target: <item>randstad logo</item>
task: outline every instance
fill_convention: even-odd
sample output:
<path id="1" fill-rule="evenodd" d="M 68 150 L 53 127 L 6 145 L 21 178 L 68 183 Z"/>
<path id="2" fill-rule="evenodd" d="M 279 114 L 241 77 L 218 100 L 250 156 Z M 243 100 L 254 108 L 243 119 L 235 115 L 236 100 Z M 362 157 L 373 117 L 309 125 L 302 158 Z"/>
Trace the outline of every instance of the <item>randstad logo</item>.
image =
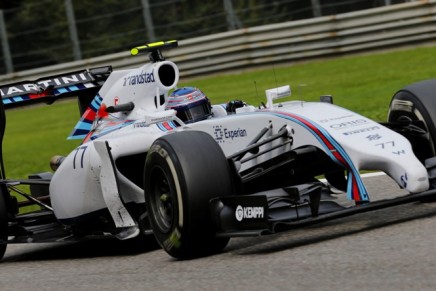
<path id="1" fill-rule="evenodd" d="M 151 83 L 155 82 L 153 71 L 152 73 L 148 73 L 141 71 L 141 74 L 133 75 L 125 77 L 124 76 L 124 81 L 123 86 L 132 85 L 142 84 L 147 83 Z"/>

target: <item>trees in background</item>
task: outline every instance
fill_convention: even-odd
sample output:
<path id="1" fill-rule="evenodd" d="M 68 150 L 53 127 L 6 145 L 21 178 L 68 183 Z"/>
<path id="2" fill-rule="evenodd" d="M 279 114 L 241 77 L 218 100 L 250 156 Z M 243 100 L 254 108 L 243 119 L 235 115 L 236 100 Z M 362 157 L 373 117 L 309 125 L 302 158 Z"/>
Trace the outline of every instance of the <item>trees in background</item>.
<path id="1" fill-rule="evenodd" d="M 0 35 L 0 41 L 3 45 L 0 55 L 0 74 L 70 61 L 79 58 L 88 58 L 127 50 L 134 46 L 156 40 L 182 39 L 222 32 L 234 29 L 308 18 L 316 16 L 340 13 L 383 5 L 387 0 L 353 0 L 349 1 L 327 0 L 207 0 L 103 0 L 99 1 L 89 0 L 2 0 L 0 7 L 4 21 L 0 26 L 4 26 L 5 35 Z M 3 65 L 9 60 L 14 65 L 12 70 Z M 67 16 L 68 8 L 70 3 L 73 20 Z M 389 0 L 389 3 L 408 1 L 406 0 Z M 76 31 L 77 39 L 72 32 L 72 29 Z M 81 50 L 79 55 L 75 48 Z"/>

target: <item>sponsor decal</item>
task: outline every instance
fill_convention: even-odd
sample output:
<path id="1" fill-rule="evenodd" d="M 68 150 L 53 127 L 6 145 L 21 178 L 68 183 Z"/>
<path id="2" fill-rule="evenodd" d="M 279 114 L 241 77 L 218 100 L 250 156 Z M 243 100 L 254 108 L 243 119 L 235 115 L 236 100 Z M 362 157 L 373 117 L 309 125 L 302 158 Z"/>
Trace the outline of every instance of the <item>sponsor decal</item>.
<path id="1" fill-rule="evenodd" d="M 355 119 L 357 120 L 346 121 L 344 122 L 331 124 L 329 127 L 333 129 L 341 129 L 353 127 L 358 126 L 364 124 L 368 122 L 368 120 L 364 119 Z"/>
<path id="2" fill-rule="evenodd" d="M 132 75 L 130 76 L 124 77 L 124 81 L 123 86 L 134 85 L 148 83 L 154 83 L 155 81 L 154 74 L 141 71 L 141 73 L 136 75 Z"/>
<path id="3" fill-rule="evenodd" d="M 144 122 L 139 122 L 134 124 L 134 128 L 141 128 L 146 127 L 148 126 L 147 122 L 142 121 Z"/>
<path id="4" fill-rule="evenodd" d="M 167 123 L 171 122 L 174 118 L 174 116 L 172 115 L 165 115 L 163 116 L 157 116 L 159 117 L 151 116 L 145 116 L 145 122 L 149 124 L 159 123 L 164 122 L 162 123 Z M 175 128 L 176 127 L 173 123 L 171 127 L 171 128 Z"/>
<path id="5" fill-rule="evenodd" d="M 54 78 L 36 81 L 35 83 L 27 83 L 17 84 L 13 86 L 6 86 L 0 88 L 0 92 L 3 97 L 38 92 L 46 88 L 50 85 L 54 85 L 56 88 L 59 87 L 81 83 L 89 81 L 93 81 L 91 77 L 84 73 L 79 73 L 77 74 L 73 74 L 69 75 L 61 76 Z"/>
<path id="6" fill-rule="evenodd" d="M 383 137 L 379 134 L 372 134 L 367 136 L 366 135 L 366 139 L 368 139 L 368 141 L 374 141 L 379 140 Z"/>
<path id="7" fill-rule="evenodd" d="M 151 117 L 150 122 L 153 123 L 162 122 L 170 120 L 174 119 L 173 118 L 172 116 L 162 116 L 164 117 L 152 118 Z"/>
<path id="8" fill-rule="evenodd" d="M 351 114 L 349 115 L 342 116 L 336 117 L 335 117 L 324 119 L 319 120 L 320 123 L 326 123 L 336 121 L 341 119 L 350 118 L 348 117 L 352 117 L 355 115 L 351 115 Z"/>
<path id="9" fill-rule="evenodd" d="M 260 219 L 264 218 L 264 207 L 243 207 L 239 204 L 236 209 L 235 214 L 236 220 L 240 222 L 245 219 Z"/>
<path id="10" fill-rule="evenodd" d="M 371 126 L 373 127 L 368 127 L 364 128 L 351 131 L 343 132 L 343 135 L 352 135 L 361 133 L 366 132 L 373 131 L 381 128 L 378 126 Z"/>
<path id="11" fill-rule="evenodd" d="M 244 137 L 248 135 L 246 129 L 236 128 L 237 129 L 232 129 L 226 128 L 221 125 L 217 125 L 219 126 L 213 126 L 214 131 L 215 139 L 218 143 L 222 143 L 226 140 L 233 140 L 236 138 Z"/>
<path id="12" fill-rule="evenodd" d="M 408 187 L 407 186 L 408 179 L 407 174 L 406 172 L 405 174 L 400 176 L 400 180 L 403 187 L 404 188 Z"/>

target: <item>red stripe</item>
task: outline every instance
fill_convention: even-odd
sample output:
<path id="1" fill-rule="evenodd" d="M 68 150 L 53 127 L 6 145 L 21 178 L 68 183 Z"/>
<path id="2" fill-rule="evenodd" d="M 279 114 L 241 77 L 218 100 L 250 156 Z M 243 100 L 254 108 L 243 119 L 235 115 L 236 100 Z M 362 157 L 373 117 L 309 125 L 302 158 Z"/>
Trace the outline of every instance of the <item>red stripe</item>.
<path id="1" fill-rule="evenodd" d="M 171 130 L 174 129 L 170 126 L 168 122 L 163 122 L 162 124 L 167 130 Z"/>
<path id="2" fill-rule="evenodd" d="M 358 194 L 360 194 L 358 188 L 357 182 L 354 176 L 355 175 L 351 175 L 352 179 L 352 192 L 353 200 L 358 201 L 362 200 L 361 199 L 360 195 Z"/>
<path id="3" fill-rule="evenodd" d="M 96 112 L 92 110 L 91 106 L 90 108 L 89 106 L 85 112 L 84 111 L 83 118 L 85 120 L 87 120 L 91 122 L 94 121 L 96 114 Z"/>
<path id="4" fill-rule="evenodd" d="M 328 140 L 319 130 L 319 129 L 307 121 L 297 116 L 290 114 L 284 114 L 290 116 L 298 120 L 303 123 L 316 133 L 322 140 L 327 147 L 332 153 L 339 162 L 348 168 L 348 164 L 344 159 L 336 150 L 336 149 Z"/>
<path id="5" fill-rule="evenodd" d="M 328 140 L 322 132 L 315 126 L 306 120 L 298 116 L 292 114 L 286 113 L 279 113 L 281 114 L 289 116 L 296 119 L 304 124 L 317 134 L 319 136 L 330 151 L 337 160 L 350 171 L 351 169 L 350 165 L 348 163 L 343 157 L 336 149 Z M 361 201 L 361 197 L 357 181 L 354 175 L 350 175 L 352 180 L 350 181 L 352 182 L 351 189 L 352 196 L 355 201 Z"/>

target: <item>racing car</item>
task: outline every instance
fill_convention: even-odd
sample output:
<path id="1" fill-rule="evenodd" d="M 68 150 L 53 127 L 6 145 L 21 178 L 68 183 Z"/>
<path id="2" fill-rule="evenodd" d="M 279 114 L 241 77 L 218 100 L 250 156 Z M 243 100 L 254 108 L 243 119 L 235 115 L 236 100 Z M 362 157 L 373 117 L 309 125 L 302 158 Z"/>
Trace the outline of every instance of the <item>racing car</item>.
<path id="1" fill-rule="evenodd" d="M 5 110 L 29 104 L 52 103 L 62 98 L 77 97 L 81 118 L 68 138 L 81 140 L 81 144 L 65 157 L 56 156 L 51 160 L 52 172 L 34 173 L 23 179 L 6 178 L 2 155 L 0 155 L 0 258 L 4 255 L 8 243 L 77 241 L 90 238 L 109 237 L 127 240 L 154 235 L 159 244 L 170 256 L 181 259 L 201 257 L 223 251 L 231 237 L 268 235 L 337 218 L 414 201 L 430 201 L 435 198 L 436 114 L 436 79 L 411 84 L 397 92 L 391 100 L 387 122 L 377 122 L 334 104 L 331 96 L 321 96 L 319 102 L 290 101 L 280 102 L 281 98 L 292 94 L 289 85 L 266 90 L 266 101 L 256 107 L 237 99 L 225 104 L 212 104 L 202 91 L 194 87 L 178 87 L 179 71 L 176 64 L 163 58 L 163 50 L 178 47 L 178 41 L 165 41 L 132 48 L 131 55 L 148 55 L 148 61 L 137 69 L 114 70 L 109 66 L 81 70 L 31 81 L 1 85 L 0 134 L 2 141 L 6 126 Z M 383 171 L 409 193 L 395 198 L 372 202 L 361 176 L 362 170 Z M 333 199 L 332 191 L 343 193 L 351 203 L 345 206 Z M 35 204 L 36 210 L 29 212 L 20 211 L 21 206 Z M 17 201 L 17 196 L 23 197 L 24 201 Z"/>

